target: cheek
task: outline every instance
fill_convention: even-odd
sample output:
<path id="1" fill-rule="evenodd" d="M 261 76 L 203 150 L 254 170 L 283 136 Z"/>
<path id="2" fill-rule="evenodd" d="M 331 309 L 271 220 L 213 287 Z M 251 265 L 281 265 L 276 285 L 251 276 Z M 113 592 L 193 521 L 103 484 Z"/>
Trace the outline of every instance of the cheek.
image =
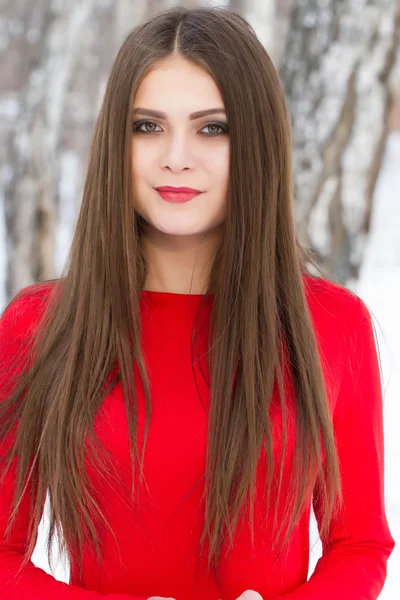
<path id="1" fill-rule="evenodd" d="M 137 179 L 146 172 L 146 163 L 145 154 L 141 152 L 137 152 L 132 158 L 132 174 L 134 175 L 135 179 Z"/>
<path id="2" fill-rule="evenodd" d="M 143 140 L 136 140 L 132 145 L 132 173 L 139 178 L 145 176 L 147 172 L 151 169 L 154 162 L 154 149 L 152 152 L 151 148 L 147 147 Z"/>
<path id="3" fill-rule="evenodd" d="M 229 173 L 229 150 L 221 149 L 222 150 L 211 153 L 207 156 L 207 164 L 206 168 L 208 172 L 213 174 L 213 179 L 222 183 L 226 184 L 228 179 Z"/>

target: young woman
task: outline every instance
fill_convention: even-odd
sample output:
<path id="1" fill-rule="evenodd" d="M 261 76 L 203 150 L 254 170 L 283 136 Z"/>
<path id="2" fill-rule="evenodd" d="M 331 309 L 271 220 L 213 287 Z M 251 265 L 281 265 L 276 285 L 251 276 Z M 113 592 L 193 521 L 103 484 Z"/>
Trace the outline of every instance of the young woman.
<path id="1" fill-rule="evenodd" d="M 94 133 L 80 213 L 67 267 L 59 279 L 35 284 L 21 290 L 4 310 L 0 323 L 1 395 L 0 597 L 9 599 L 144 600 L 152 596 L 182 600 L 254 599 L 325 600 L 376 600 L 385 582 L 387 560 L 395 545 L 385 516 L 382 390 L 371 316 L 364 302 L 344 287 L 312 272 L 313 260 L 296 239 L 293 214 L 290 117 L 279 77 L 268 55 L 245 20 L 222 8 L 171 9 L 130 31 L 114 63 Z M 48 490 L 51 510 L 48 555 L 54 532 L 71 563 L 69 586 L 37 567 L 30 561 Z M 324 553 L 308 582 L 310 506 L 314 506 Z"/>

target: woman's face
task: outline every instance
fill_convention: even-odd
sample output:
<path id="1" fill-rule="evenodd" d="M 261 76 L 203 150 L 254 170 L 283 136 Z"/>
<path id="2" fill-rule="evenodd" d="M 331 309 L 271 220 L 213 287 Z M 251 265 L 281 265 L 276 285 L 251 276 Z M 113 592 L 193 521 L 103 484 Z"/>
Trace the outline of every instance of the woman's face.
<path id="1" fill-rule="evenodd" d="M 201 68 L 179 56 L 174 56 L 166 59 L 145 77 L 138 89 L 134 101 L 134 109 L 142 109 L 134 114 L 132 128 L 132 168 L 133 188 L 136 210 L 149 224 L 148 235 L 164 233 L 170 236 L 203 236 L 220 226 L 225 221 L 229 168 L 229 139 L 227 119 L 219 89 L 209 74 Z M 203 192 L 184 203 L 169 202 L 154 189 L 161 186 L 184 187 L 194 188 Z M 192 113 L 219 108 L 217 113 L 191 118 Z M 149 111 L 163 112 L 163 116 L 151 115 Z"/>

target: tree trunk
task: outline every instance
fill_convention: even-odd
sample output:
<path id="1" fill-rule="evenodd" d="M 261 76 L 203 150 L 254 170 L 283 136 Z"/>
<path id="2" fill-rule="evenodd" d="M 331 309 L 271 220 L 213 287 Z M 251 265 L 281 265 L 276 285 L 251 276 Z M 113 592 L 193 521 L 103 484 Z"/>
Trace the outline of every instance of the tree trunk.
<path id="1" fill-rule="evenodd" d="M 2 63 L 2 72 L 6 77 L 7 93 L 14 100 L 16 118 L 7 131 L 8 136 L 4 159 L 11 175 L 5 183 L 4 204 L 6 223 L 7 274 L 6 279 L 6 293 L 8 297 L 23 287 L 41 279 L 47 279 L 55 276 L 55 245 L 58 203 L 59 160 L 58 155 L 67 96 L 75 70 L 80 48 L 80 40 L 85 38 L 88 18 L 93 7 L 93 0 L 77 3 L 72 3 L 68 6 L 52 4 L 47 0 L 32 5 L 25 0 L 25 4 L 20 2 L 15 15 L 15 7 L 11 8 L 10 22 L 19 23 L 19 35 L 9 41 Z M 25 63 L 20 78 L 11 76 L 13 62 L 22 63 L 27 55 L 29 59 Z"/>
<path id="2" fill-rule="evenodd" d="M 389 81 L 394 66 L 399 18 L 399 5 L 389 0 L 337 0 L 322 4 L 314 0 L 297 0 L 294 5 L 287 41 L 280 68 L 280 73 L 288 99 L 292 118 L 295 213 L 301 240 L 314 250 L 329 273 L 342 281 L 357 277 L 368 232 L 374 189 L 382 158 L 387 131 L 387 118 L 392 102 Z"/>

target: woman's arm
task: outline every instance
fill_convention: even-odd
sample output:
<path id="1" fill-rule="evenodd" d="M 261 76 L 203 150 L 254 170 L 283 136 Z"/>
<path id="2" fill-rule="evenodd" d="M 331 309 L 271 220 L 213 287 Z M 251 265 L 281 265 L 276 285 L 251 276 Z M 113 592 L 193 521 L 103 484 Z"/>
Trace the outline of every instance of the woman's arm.
<path id="1" fill-rule="evenodd" d="M 42 569 L 37 567 L 30 561 L 24 569 L 18 574 L 19 568 L 22 562 L 23 550 L 27 545 L 27 533 L 29 514 L 29 499 L 32 492 L 32 485 L 27 486 L 11 535 L 5 539 L 4 534 L 11 510 L 11 505 L 16 479 L 16 466 L 14 461 L 12 468 L 7 473 L 1 488 L 0 499 L 0 597 L 9 600 L 54 600 L 59 598 L 65 600 L 100 600 L 104 598 L 108 600 L 145 600 L 145 598 L 119 593 L 105 595 L 93 590 L 88 590 L 59 581 Z M 21 351 L 21 338 L 28 329 L 34 316 L 32 312 L 38 303 L 31 304 L 29 298 L 17 298 L 4 313 L 0 320 L 0 403 L 4 398 L 4 392 L 11 367 L 11 358 L 14 353 Z M 6 442 L 0 443 L 0 455 L 4 452 L 11 438 Z"/>
<path id="2" fill-rule="evenodd" d="M 132 595 L 115 593 L 105 595 L 93 590 L 89 590 L 57 580 L 42 569 L 34 565 L 31 560 L 17 576 L 22 560 L 22 550 L 27 544 L 27 538 L 26 534 L 28 522 L 29 506 L 29 494 L 31 494 L 31 487 L 28 488 L 18 514 L 12 536 L 5 541 L 3 536 L 10 510 L 13 489 L 15 482 L 14 469 L 9 471 L 6 478 L 0 494 L 0 598 L 7 598 L 7 600 L 54 600 L 60 598 L 64 600 L 101 600 L 105 598 L 109 600 L 146 600 L 142 597 L 136 597 Z"/>
<path id="3" fill-rule="evenodd" d="M 352 334 L 345 340 L 347 351 L 343 358 L 343 374 L 334 414 L 334 424 L 341 470 L 344 500 L 344 508 L 339 517 L 331 526 L 329 541 L 323 545 L 323 554 L 308 582 L 275 600 L 301 600 L 377 600 L 386 579 L 386 564 L 395 544 L 389 529 L 385 512 L 384 493 L 384 443 L 382 399 L 382 391 L 379 366 L 371 318 L 365 303 L 360 298 L 355 309 Z M 321 506 L 315 499 L 313 505 L 319 528 L 321 523 Z"/>

